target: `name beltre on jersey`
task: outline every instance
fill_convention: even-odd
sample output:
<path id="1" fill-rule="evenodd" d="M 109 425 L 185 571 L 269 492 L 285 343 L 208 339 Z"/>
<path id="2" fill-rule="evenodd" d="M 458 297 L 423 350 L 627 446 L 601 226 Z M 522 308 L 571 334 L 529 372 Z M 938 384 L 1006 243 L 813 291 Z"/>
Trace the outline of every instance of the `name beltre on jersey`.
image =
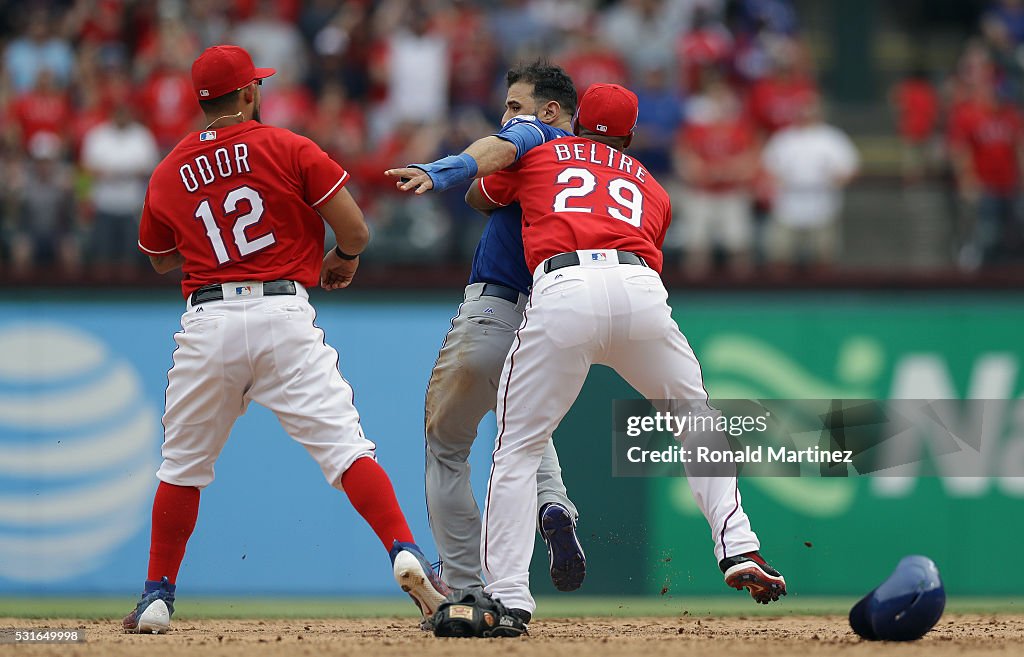
<path id="1" fill-rule="evenodd" d="M 646 182 L 647 171 L 634 160 L 617 150 L 609 146 L 595 142 L 585 143 L 581 142 L 571 143 L 560 143 L 556 141 L 554 145 L 556 157 L 559 162 L 574 160 L 600 165 L 615 169 L 634 176 L 641 183 Z"/>

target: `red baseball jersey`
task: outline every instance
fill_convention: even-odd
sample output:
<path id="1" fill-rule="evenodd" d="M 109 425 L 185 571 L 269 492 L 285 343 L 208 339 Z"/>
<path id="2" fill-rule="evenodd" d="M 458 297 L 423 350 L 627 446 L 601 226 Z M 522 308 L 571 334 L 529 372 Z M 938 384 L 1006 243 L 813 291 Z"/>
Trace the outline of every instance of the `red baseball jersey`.
<path id="1" fill-rule="evenodd" d="M 677 134 L 677 145 L 694 153 L 710 171 L 717 170 L 739 157 L 750 154 L 757 144 L 753 128 L 742 118 L 717 120 L 704 124 L 692 123 L 688 125 Z M 711 179 L 696 182 L 697 186 L 709 192 L 724 192 L 745 188 L 750 182 L 733 178 Z"/>
<path id="2" fill-rule="evenodd" d="M 524 249 L 528 266 L 533 270 L 545 259 L 559 253 L 585 249 L 614 249 L 633 252 L 642 257 L 650 267 L 660 272 L 663 260 L 661 247 L 672 216 L 669 196 L 640 162 L 609 146 L 580 137 L 566 137 L 550 141 L 529 151 L 511 168 L 480 180 L 480 187 L 485 196 L 498 205 L 507 205 L 517 200 L 522 208 Z"/>
<path id="3" fill-rule="evenodd" d="M 954 110 L 950 119 L 949 137 L 954 146 L 965 146 L 972 159 L 976 175 L 987 189 L 1002 194 L 1011 194 L 1019 188 L 1018 146 L 1024 139 L 1024 121 L 1018 111 L 1010 105 L 1003 105 L 988 107 L 973 103 L 964 103 Z"/>
<path id="4" fill-rule="evenodd" d="M 310 140 L 280 128 L 249 121 L 232 126 L 188 134 L 157 167 L 151 177 L 141 218 L 139 248 L 148 255 L 163 255 L 177 251 L 184 257 L 182 290 L 185 296 L 204 285 L 231 281 L 292 279 L 308 287 L 317 286 L 324 252 L 325 223 L 315 208 L 333 197 L 349 178 L 348 173 Z"/>
<path id="5" fill-rule="evenodd" d="M 803 78 L 797 78 L 792 80 L 765 78 L 753 84 L 747 100 L 749 114 L 759 129 L 770 134 L 789 126 L 796 122 L 804 108 L 812 100 L 817 91 L 814 81 Z"/>
<path id="6" fill-rule="evenodd" d="M 188 71 L 168 70 L 155 71 L 146 81 L 140 91 L 140 97 L 144 110 L 143 118 L 158 142 L 169 147 L 184 133 L 190 132 L 202 118 L 202 113 L 196 100 L 191 78 Z"/>
<path id="7" fill-rule="evenodd" d="M 940 100 L 938 92 L 930 82 L 922 80 L 907 80 L 896 86 L 893 96 L 899 115 L 899 127 L 901 135 L 912 142 L 919 143 L 927 139 L 933 133 L 938 122 L 940 110 Z"/>

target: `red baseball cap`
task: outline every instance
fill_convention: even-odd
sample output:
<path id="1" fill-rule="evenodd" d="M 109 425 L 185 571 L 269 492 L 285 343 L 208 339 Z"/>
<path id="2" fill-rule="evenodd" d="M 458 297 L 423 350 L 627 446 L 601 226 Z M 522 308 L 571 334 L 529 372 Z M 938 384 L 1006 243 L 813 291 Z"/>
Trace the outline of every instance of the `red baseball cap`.
<path id="1" fill-rule="evenodd" d="M 573 123 L 590 131 L 610 136 L 623 137 L 631 135 L 636 125 L 638 116 L 638 100 L 636 95 L 624 87 L 614 84 L 595 83 L 589 86 L 579 102 Z"/>
<path id="2" fill-rule="evenodd" d="M 194 61 L 191 71 L 194 90 L 199 101 L 213 99 L 239 89 L 256 80 L 266 78 L 275 74 L 275 68 L 256 68 L 250 55 L 245 49 L 234 45 L 220 45 L 208 48 Z"/>

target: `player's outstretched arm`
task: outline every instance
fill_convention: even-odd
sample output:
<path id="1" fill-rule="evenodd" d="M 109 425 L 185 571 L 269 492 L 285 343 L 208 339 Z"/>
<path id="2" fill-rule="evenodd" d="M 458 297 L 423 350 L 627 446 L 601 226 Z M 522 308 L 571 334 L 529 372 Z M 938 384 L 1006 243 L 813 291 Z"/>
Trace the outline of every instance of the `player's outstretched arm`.
<path id="1" fill-rule="evenodd" d="M 465 200 L 468 206 L 486 216 L 490 216 L 491 212 L 501 206 L 494 202 L 485 195 L 481 189 L 480 180 L 474 180 L 466 193 Z"/>
<path id="2" fill-rule="evenodd" d="M 153 256 L 149 256 L 150 261 L 153 268 L 158 274 L 164 274 L 180 267 L 184 264 L 184 258 L 178 251 L 167 255 Z"/>
<path id="3" fill-rule="evenodd" d="M 422 194 L 430 190 L 443 191 L 459 184 L 500 171 L 515 162 L 517 157 L 517 146 L 504 138 L 491 135 L 480 139 L 472 144 L 461 154 L 454 156 L 448 156 L 427 164 L 417 164 L 406 167 L 386 170 L 385 175 L 395 179 L 397 188 L 402 191 L 412 191 L 417 194 Z"/>
<path id="4" fill-rule="evenodd" d="M 359 256 L 369 242 L 369 231 L 360 208 L 347 190 L 342 188 L 330 199 L 316 208 L 334 232 L 337 248 L 328 252 L 324 258 L 321 271 L 321 286 L 327 290 L 346 288 L 353 279 L 359 263 Z"/>

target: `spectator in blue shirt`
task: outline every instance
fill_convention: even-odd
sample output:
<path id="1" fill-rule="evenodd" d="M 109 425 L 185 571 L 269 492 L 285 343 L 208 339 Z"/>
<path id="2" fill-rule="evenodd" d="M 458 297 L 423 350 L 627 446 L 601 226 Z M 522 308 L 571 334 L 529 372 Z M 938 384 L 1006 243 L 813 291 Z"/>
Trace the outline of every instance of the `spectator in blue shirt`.
<path id="1" fill-rule="evenodd" d="M 4 53 L 4 65 L 10 78 L 14 93 L 25 92 L 32 88 L 40 71 L 49 70 L 53 72 L 60 86 L 66 86 L 69 82 L 74 63 L 74 56 L 69 43 L 53 34 L 50 18 L 46 11 L 39 9 L 30 14 L 24 34 L 11 42 Z"/>

